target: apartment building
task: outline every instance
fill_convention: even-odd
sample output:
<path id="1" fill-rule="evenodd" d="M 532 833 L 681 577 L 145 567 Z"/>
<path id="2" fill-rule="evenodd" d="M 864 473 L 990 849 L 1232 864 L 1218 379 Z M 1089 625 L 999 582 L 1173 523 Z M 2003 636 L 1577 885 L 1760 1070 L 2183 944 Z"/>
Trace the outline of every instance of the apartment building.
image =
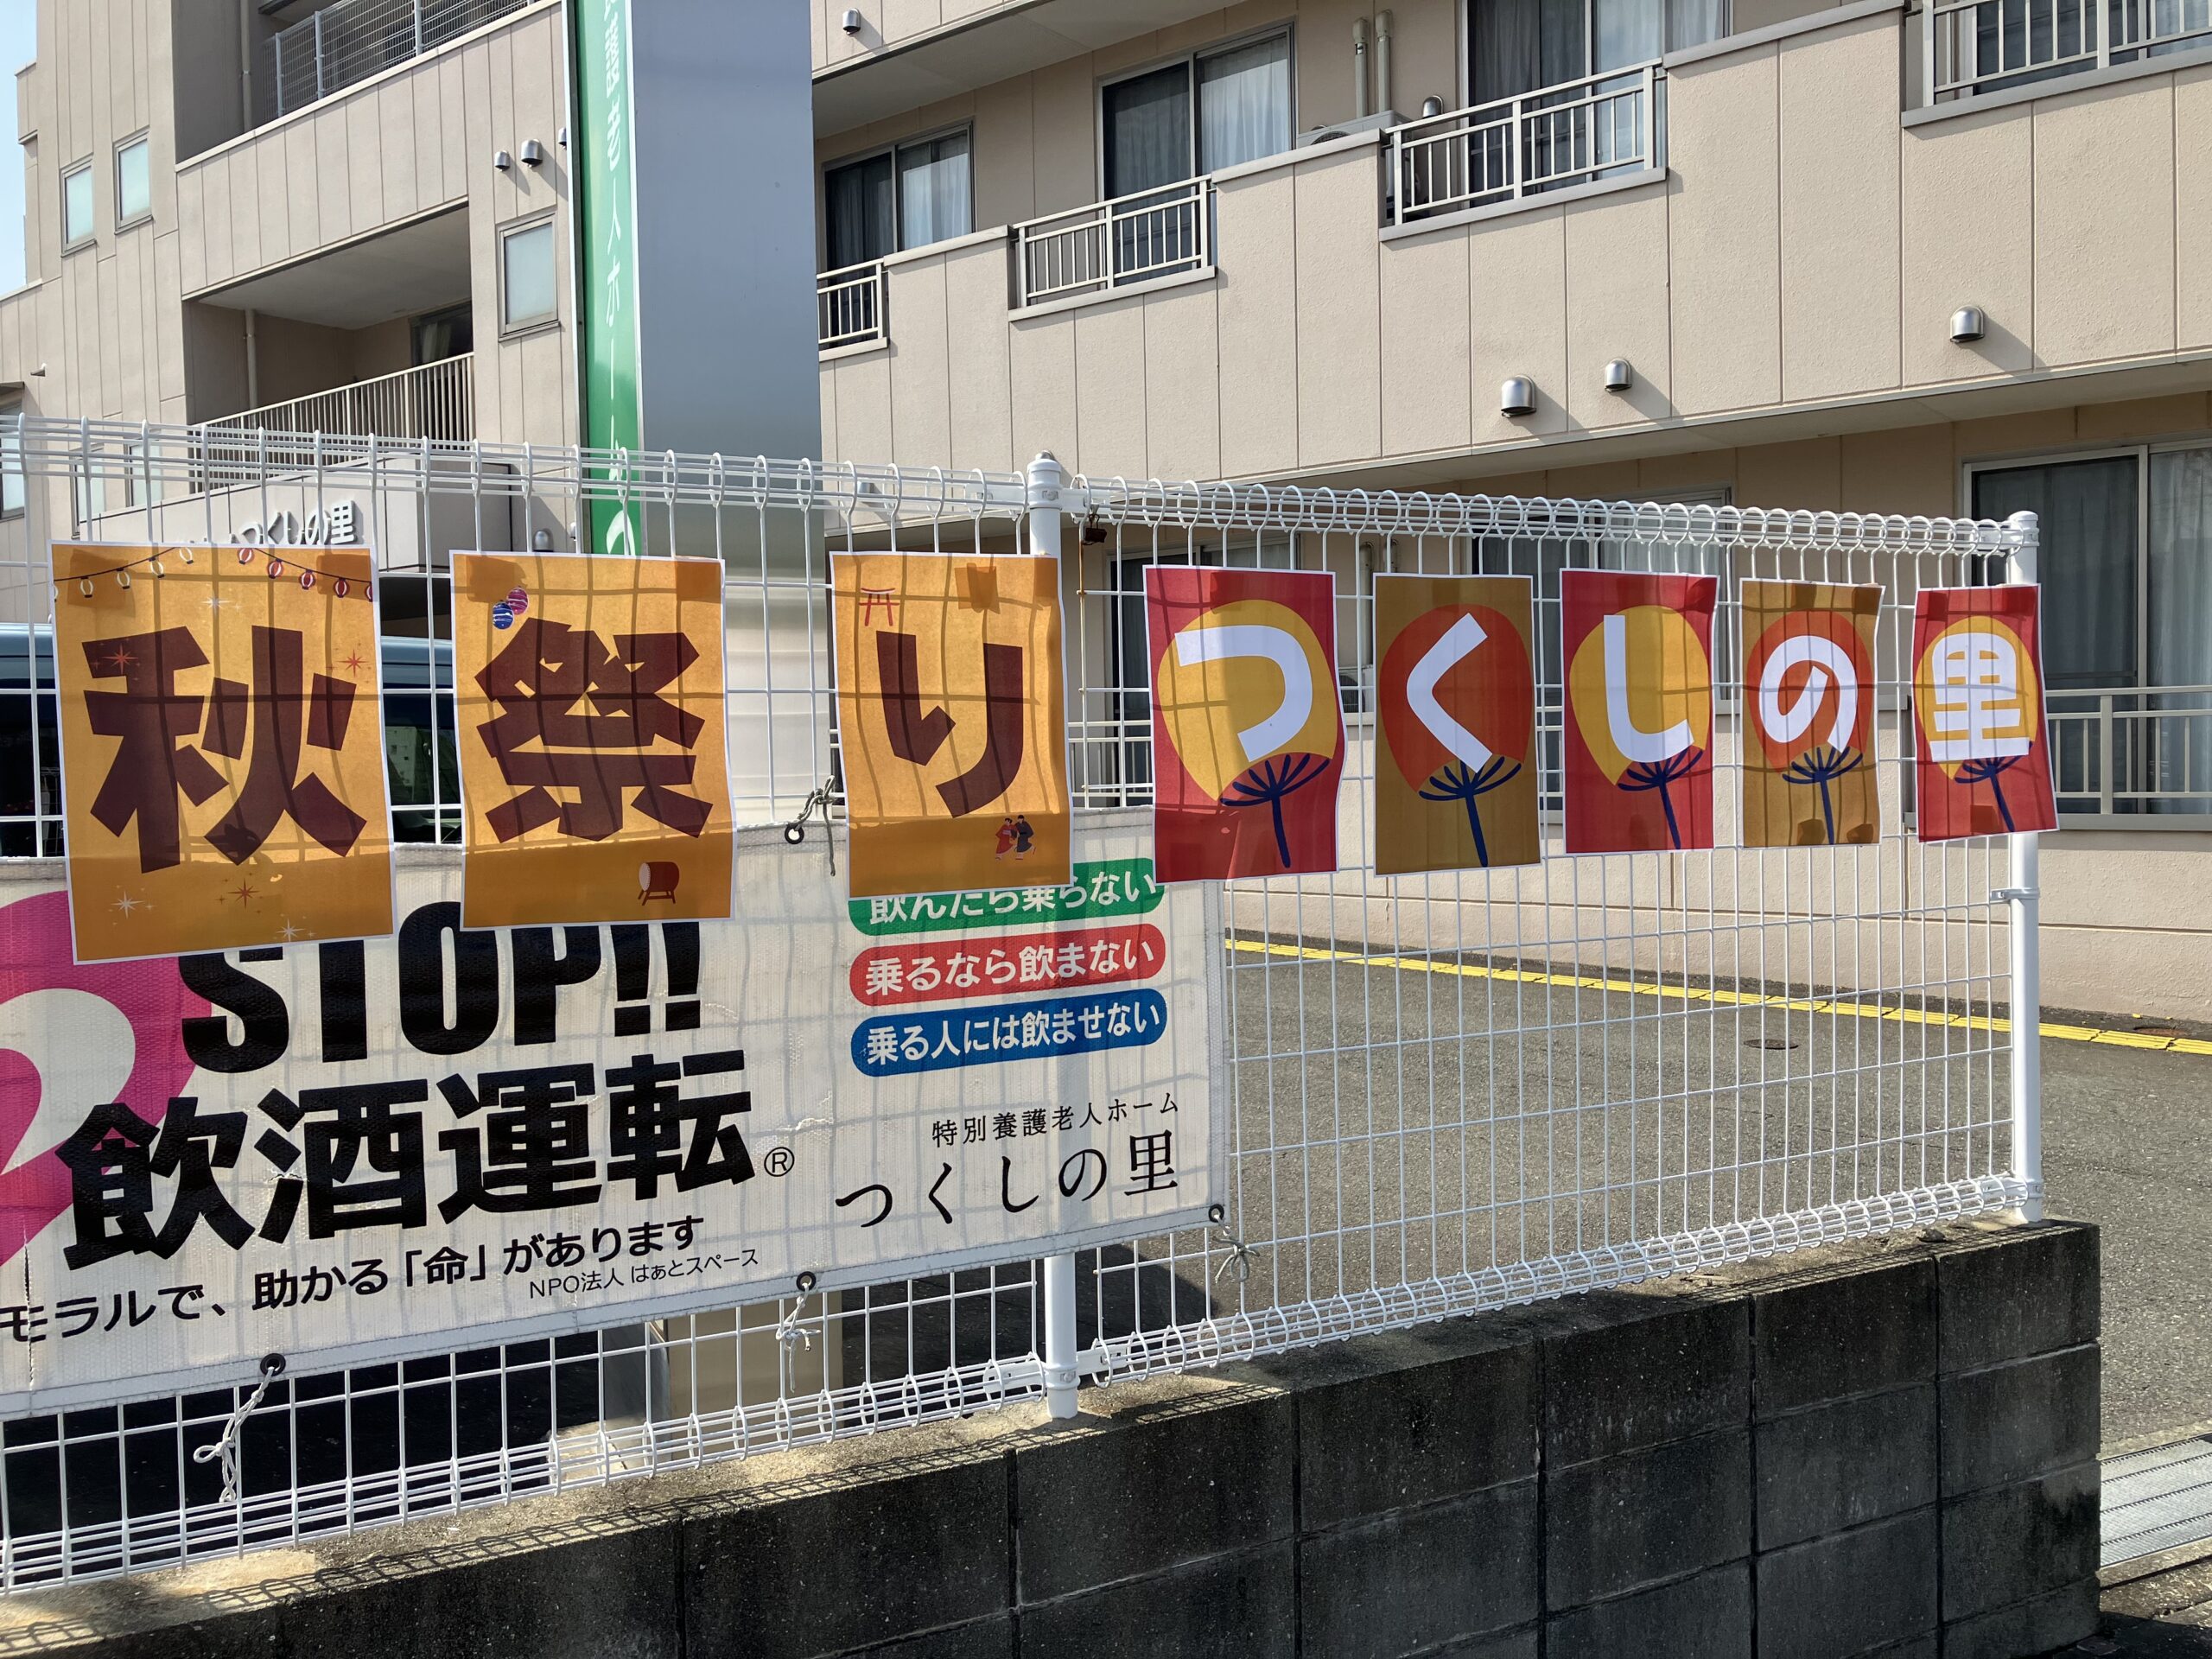
<path id="1" fill-rule="evenodd" d="M 2202 0 L 2133 3 L 1751 0 L 1272 0 L 1230 6 L 816 0 L 823 423 L 828 454 L 958 468 L 1016 467 L 1042 448 L 1088 475 L 1270 480 L 1347 490 L 1489 492 L 1910 514 L 2042 515 L 2050 702 L 2065 828 L 2044 849 L 2045 1000 L 2053 1005 L 2212 1019 L 2212 22 Z M 1362 550 L 1367 570 L 1391 567 L 1391 547 Z"/>
<path id="2" fill-rule="evenodd" d="M 2045 851 L 2046 995 L 2054 1005 L 2212 1020 L 2212 23 L 2202 0 L 1943 0 L 1808 8 L 1794 0 L 1253 0 L 1227 10 L 1176 0 L 807 0 L 813 41 L 822 434 L 830 458 L 1011 470 L 1044 449 L 1092 476 L 1253 479 L 1373 491 L 1450 489 L 1889 512 L 2044 515 L 2050 675 L 2066 827 Z M 580 435 L 569 7 L 554 0 L 59 0 L 40 6 L 39 58 L 20 77 L 30 282 L 0 302 L 0 400 L 33 414 L 197 425 L 217 435 L 290 429 L 563 445 Z M 435 740 L 442 649 L 428 576 L 386 593 L 408 639 L 388 653 L 403 830 L 435 837 L 450 826 L 453 784 Z M 0 855 L 56 847 L 39 630 L 0 643 Z M 126 534 L 138 493 L 111 476 L 48 505 L 0 467 L 0 565 L 72 524 Z M 474 519 L 385 550 L 403 565 L 486 533 Z M 565 545 L 572 513 L 548 506 L 495 532 Z M 1354 584 L 1398 556 L 1386 537 L 1340 575 Z"/>

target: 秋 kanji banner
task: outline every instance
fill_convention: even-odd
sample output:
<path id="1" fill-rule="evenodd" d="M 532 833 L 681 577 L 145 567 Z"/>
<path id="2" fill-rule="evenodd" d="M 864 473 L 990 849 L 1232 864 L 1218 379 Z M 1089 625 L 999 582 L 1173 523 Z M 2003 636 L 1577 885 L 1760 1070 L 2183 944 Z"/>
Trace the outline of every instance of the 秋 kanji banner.
<path id="1" fill-rule="evenodd" d="M 1533 656 L 1533 585 L 1526 577 L 1389 575 L 1375 579 L 1377 727 L 1382 753 L 1376 771 L 1376 872 L 1389 874 L 1533 863 L 1541 860 Z"/>
<path id="2" fill-rule="evenodd" d="M 454 552 L 453 563 L 456 721 L 465 823 L 464 921 L 472 927 L 728 917 L 731 910 L 732 812 L 728 785 L 721 564 L 711 560 Z"/>
<path id="3" fill-rule="evenodd" d="M 851 837 L 850 893 L 857 898 L 968 888 L 1058 887 L 1068 880 L 1070 823 L 1058 559 L 1046 556 L 842 552 L 831 558 L 840 751 Z"/>
<path id="4" fill-rule="evenodd" d="M 392 929 L 389 832 L 373 559 L 366 550 L 54 544 L 56 671 L 73 931 L 64 952 L 84 963 L 383 934 Z"/>
<path id="5" fill-rule="evenodd" d="M 1561 575 L 1562 654 L 1566 667 L 1564 767 L 1566 849 L 1577 854 L 1710 848 L 1713 844 L 1712 626 L 1718 582 L 1711 577 L 1570 570 Z"/>
<path id="6" fill-rule="evenodd" d="M 849 901 L 816 841 L 791 849 L 772 828 L 737 838 L 745 919 L 478 931 L 461 926 L 459 861 L 434 849 L 401 849 L 396 936 L 229 958 L 215 953 L 118 966 L 70 963 L 65 893 L 49 880 L 0 881 L 0 1009 L 21 1064 L 0 1071 L 0 1134 L 13 1148 L 0 1182 L 0 1410 L 115 1396 L 118 1389 L 238 1381 L 271 1351 L 301 1371 L 787 1295 L 802 1272 L 830 1291 L 1203 1224 L 1224 1163 L 1217 1075 L 1223 984 L 1218 890 L 1160 886 L 1143 850 L 1139 814 L 1077 831 L 1079 885 Z"/>
<path id="7" fill-rule="evenodd" d="M 1747 580 L 1740 587 L 1743 627 L 1743 845 L 1764 848 L 1870 843 L 1879 835 L 1878 774 L 1873 742 L 1876 681 L 1874 645 L 1882 589 L 1877 587 Z"/>
<path id="8" fill-rule="evenodd" d="M 1913 699 L 1918 740 L 1916 760 L 1916 835 L 1923 842 L 2056 829 L 2056 807 L 2046 728 L 2037 587 L 2015 585 L 1953 589 L 1921 589 L 1915 603 Z"/>
<path id="9" fill-rule="evenodd" d="M 1173 881 L 1332 871 L 1337 868 L 1337 798 L 1344 746 L 1334 667 L 1334 581 L 1329 573 L 1244 570 L 1152 565 L 1144 570 L 1153 709 L 1155 851 L 1162 880 Z"/>

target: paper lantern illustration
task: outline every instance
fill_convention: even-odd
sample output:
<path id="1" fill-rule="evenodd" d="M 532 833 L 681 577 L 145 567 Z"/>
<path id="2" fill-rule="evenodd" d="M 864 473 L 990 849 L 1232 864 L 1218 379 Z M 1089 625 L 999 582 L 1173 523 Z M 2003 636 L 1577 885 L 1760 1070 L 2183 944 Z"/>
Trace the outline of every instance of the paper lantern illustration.
<path id="1" fill-rule="evenodd" d="M 1796 610 L 1779 617 L 1756 639 L 1745 663 L 1745 690 L 1752 730 L 1770 768 L 1791 785 L 1818 788 L 1827 844 L 1838 842 L 1832 784 L 1867 763 L 1872 726 L 1873 671 L 1868 648 L 1852 613 L 1835 610 Z"/>
<path id="2" fill-rule="evenodd" d="M 1294 610 L 1268 600 L 1233 601 L 1202 613 L 1177 632 L 1160 657 L 1155 689 L 1160 722 L 1183 767 L 1201 789 L 1226 808 L 1266 806 L 1270 810 L 1278 855 L 1285 869 L 1293 863 L 1281 804 L 1285 798 L 1326 773 L 1338 747 L 1333 668 L 1308 624 Z"/>
<path id="3" fill-rule="evenodd" d="M 2042 690 L 2035 661 L 2018 632 L 1999 616 L 1967 615 L 1943 628 L 1929 641 L 1915 669 L 1915 710 L 1926 757 L 1956 782 L 1988 785 L 2005 831 L 2016 830 L 2014 817 L 2002 789 L 2002 774 L 2031 753 L 2038 735 Z"/>
<path id="4" fill-rule="evenodd" d="M 1710 660 L 1688 617 L 1662 606 L 1639 606 L 1609 613 L 1580 641 L 1569 667 L 1567 691 L 1582 740 L 1601 773 L 1618 789 L 1657 791 L 1673 847 L 1683 845 L 1669 788 L 1695 768 L 1705 754 L 1713 729 Z"/>
<path id="5" fill-rule="evenodd" d="M 1528 648 L 1509 618 L 1486 606 L 1442 607 L 1419 616 L 1396 636 L 1379 664 L 1380 711 L 1393 763 L 1409 785 L 1426 800 L 1463 804 L 1480 867 L 1491 862 L 1478 804 L 1480 797 L 1511 780 L 1527 762 L 1533 733 L 1534 681 Z"/>

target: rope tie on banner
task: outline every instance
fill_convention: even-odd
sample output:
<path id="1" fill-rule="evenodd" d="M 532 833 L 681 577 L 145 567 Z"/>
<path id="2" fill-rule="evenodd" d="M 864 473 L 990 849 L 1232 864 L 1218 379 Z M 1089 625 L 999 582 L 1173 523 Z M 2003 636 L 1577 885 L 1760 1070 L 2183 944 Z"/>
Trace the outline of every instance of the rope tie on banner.
<path id="1" fill-rule="evenodd" d="M 260 1361 L 260 1380 L 249 1396 L 229 1415 L 217 1440 L 193 1451 L 193 1460 L 200 1465 L 219 1460 L 223 1482 L 219 1502 L 231 1503 L 238 1494 L 238 1440 L 246 1418 L 260 1406 L 265 1395 L 287 1367 L 284 1355 L 270 1353 Z"/>
<path id="2" fill-rule="evenodd" d="M 1216 1204 L 1209 1209 L 1209 1219 L 1216 1228 L 1220 1243 L 1226 1247 L 1229 1252 L 1216 1268 L 1211 1277 L 1217 1283 L 1233 1268 L 1237 1284 L 1243 1285 L 1249 1281 L 1254 1254 L 1252 1248 L 1230 1232 L 1225 1223 L 1225 1208 Z"/>
<path id="3" fill-rule="evenodd" d="M 834 876 L 836 873 L 834 835 L 830 810 L 834 779 L 826 779 L 806 797 L 797 815 L 784 826 L 784 836 L 788 844 L 798 846 L 804 842 L 806 821 L 818 810 L 822 818 L 830 874 Z"/>
<path id="4" fill-rule="evenodd" d="M 773 1338 L 778 1346 L 781 1390 L 787 1396 L 792 1387 L 791 1364 L 795 1349 L 811 1350 L 813 1332 L 799 1323 L 817 1281 L 812 1271 L 802 1271 L 796 1280 L 798 1294 L 790 1310 L 779 1321 Z"/>

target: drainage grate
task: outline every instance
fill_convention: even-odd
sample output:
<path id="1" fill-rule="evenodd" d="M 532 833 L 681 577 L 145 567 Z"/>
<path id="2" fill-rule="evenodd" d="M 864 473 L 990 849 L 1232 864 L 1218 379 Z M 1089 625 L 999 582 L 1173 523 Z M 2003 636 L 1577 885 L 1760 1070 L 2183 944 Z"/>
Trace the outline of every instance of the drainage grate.
<path id="1" fill-rule="evenodd" d="M 2212 1436 L 2187 1440 L 2109 1459 L 2102 1464 L 2101 1567 L 2108 1567 L 2140 1557 L 2212 1539 Z"/>

